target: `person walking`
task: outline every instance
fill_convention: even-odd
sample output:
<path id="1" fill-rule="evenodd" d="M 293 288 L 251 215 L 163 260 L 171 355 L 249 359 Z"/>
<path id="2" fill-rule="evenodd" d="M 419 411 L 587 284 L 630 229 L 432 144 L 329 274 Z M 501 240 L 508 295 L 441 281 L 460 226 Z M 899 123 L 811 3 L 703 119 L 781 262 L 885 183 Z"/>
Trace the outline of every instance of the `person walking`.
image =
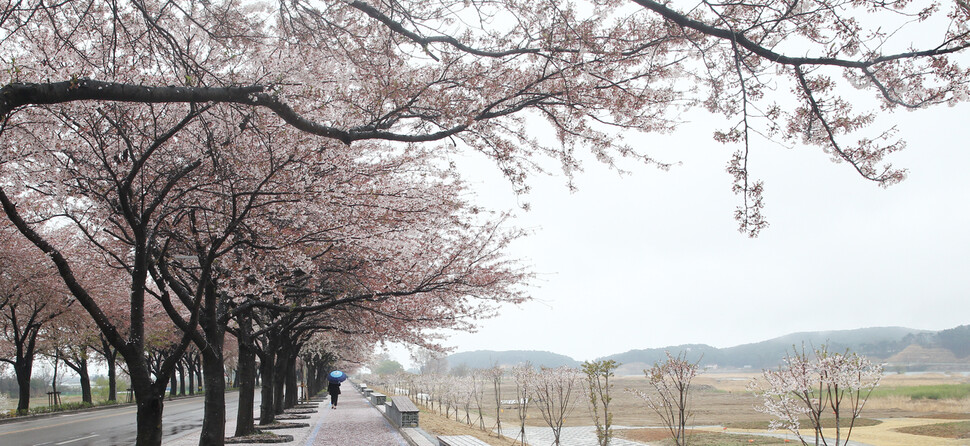
<path id="1" fill-rule="evenodd" d="M 331 409 L 336 409 L 339 393 L 340 395 L 340 387 L 341 383 L 331 380 L 328 386 L 328 392 L 331 398 Z"/>

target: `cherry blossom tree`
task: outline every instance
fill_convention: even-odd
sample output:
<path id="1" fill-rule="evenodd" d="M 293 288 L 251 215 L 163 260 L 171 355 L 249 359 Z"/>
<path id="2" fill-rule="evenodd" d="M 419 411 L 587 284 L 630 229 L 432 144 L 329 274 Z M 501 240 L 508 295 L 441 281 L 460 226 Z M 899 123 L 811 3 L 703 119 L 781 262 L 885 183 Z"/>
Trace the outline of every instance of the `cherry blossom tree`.
<path id="1" fill-rule="evenodd" d="M 0 360 L 13 366 L 19 389 L 17 413 L 26 413 L 29 408 L 31 375 L 36 354 L 43 350 L 42 344 L 57 337 L 51 333 L 56 331 L 57 320 L 66 313 L 73 302 L 64 288 L 56 279 L 55 273 L 39 250 L 15 233 L 9 224 L 0 226 L 0 274 Z"/>
<path id="2" fill-rule="evenodd" d="M 676 357 L 665 351 L 667 359 L 657 363 L 652 368 L 643 371 L 655 392 L 646 393 L 636 389 L 627 389 L 646 402 L 650 409 L 657 413 L 677 446 L 686 446 L 689 442 L 690 438 L 687 432 L 687 425 L 693 415 L 690 402 L 691 394 L 691 381 L 697 376 L 699 360 L 692 362 L 688 360 L 686 352 L 682 352 Z"/>
<path id="3" fill-rule="evenodd" d="M 91 345 L 98 340 L 98 330 L 90 324 L 86 313 L 79 311 L 67 311 L 55 321 L 56 325 L 52 326 L 47 334 L 48 340 L 46 349 L 77 375 L 80 383 L 83 403 L 94 405 L 91 388 L 89 363 L 93 360 Z"/>
<path id="4" fill-rule="evenodd" d="M 471 375 L 472 385 L 470 401 L 474 401 L 475 408 L 477 415 L 476 422 L 478 422 L 479 428 L 484 431 L 486 430 L 486 426 L 484 417 L 485 413 L 484 407 L 485 405 L 485 393 L 489 384 L 489 377 L 486 370 L 475 370 Z"/>
<path id="5" fill-rule="evenodd" d="M 543 419 L 553 432 L 553 445 L 560 445 L 561 432 L 565 421 L 574 408 L 575 391 L 579 391 L 581 384 L 582 373 L 574 368 L 563 366 L 555 368 L 543 367 L 531 376 L 532 382 L 530 386 L 533 403 L 539 410 Z"/>
<path id="6" fill-rule="evenodd" d="M 495 405 L 496 425 L 495 430 L 499 438 L 503 437 L 501 418 L 502 407 L 501 390 L 504 373 L 504 370 L 496 364 L 496 365 L 484 371 L 484 375 L 487 377 L 491 384 Z"/>
<path id="7" fill-rule="evenodd" d="M 760 395 L 762 403 L 758 410 L 773 417 L 770 425 L 772 429 L 783 428 L 795 434 L 803 445 L 820 444 L 848 445 L 854 424 L 859 417 L 871 392 L 878 384 L 883 372 L 882 367 L 855 353 L 832 353 L 823 345 L 810 353 L 803 351 L 789 354 L 777 370 L 763 370 L 762 379 L 753 381 L 748 387 Z M 812 435 L 804 436 L 800 428 L 806 417 L 811 425 Z M 834 429 L 827 428 L 827 420 L 833 420 Z"/>
<path id="8" fill-rule="evenodd" d="M 519 420 L 519 431 L 517 438 L 520 444 L 526 445 L 526 421 L 528 414 L 528 409 L 532 392 L 532 385 L 534 381 L 535 368 L 531 363 L 527 362 L 514 366 L 511 371 L 511 374 L 515 388 L 516 408 L 516 415 Z"/>

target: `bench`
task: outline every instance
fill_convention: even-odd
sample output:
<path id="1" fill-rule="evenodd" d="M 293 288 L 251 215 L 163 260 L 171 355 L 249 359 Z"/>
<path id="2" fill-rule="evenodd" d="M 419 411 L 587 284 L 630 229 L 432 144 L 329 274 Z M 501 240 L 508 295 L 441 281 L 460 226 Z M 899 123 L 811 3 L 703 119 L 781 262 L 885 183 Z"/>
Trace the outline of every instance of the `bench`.
<path id="1" fill-rule="evenodd" d="M 459 435 L 455 436 L 438 436 L 437 438 L 441 446 L 489 446 L 488 444 L 479 439 L 469 435 Z"/>
<path id="2" fill-rule="evenodd" d="M 386 402 L 386 396 L 383 394 L 377 392 L 373 392 L 370 396 L 370 402 L 375 406 L 383 406 Z"/>
<path id="3" fill-rule="evenodd" d="M 419 410 L 410 399 L 404 396 L 391 396 L 391 402 L 387 405 L 386 414 L 398 428 L 409 427 L 418 427 L 419 423 Z"/>

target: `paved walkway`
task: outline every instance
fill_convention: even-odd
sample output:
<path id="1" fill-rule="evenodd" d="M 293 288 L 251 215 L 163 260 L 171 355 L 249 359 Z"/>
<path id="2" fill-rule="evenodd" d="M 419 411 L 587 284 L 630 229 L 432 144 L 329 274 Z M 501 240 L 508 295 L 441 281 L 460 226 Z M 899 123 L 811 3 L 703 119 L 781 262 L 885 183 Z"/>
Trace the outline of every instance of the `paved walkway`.
<path id="1" fill-rule="evenodd" d="M 598 446 L 595 427 L 591 426 L 581 426 L 577 427 L 563 427 L 560 434 L 561 446 Z M 534 427 L 526 426 L 525 442 L 531 445 L 553 445 L 554 437 L 552 429 L 547 427 Z M 644 443 L 635 442 L 617 438 L 614 437 L 610 444 L 613 446 L 644 446 Z M 518 427 L 514 426 L 511 428 L 506 425 L 502 432 L 507 436 L 518 435 Z M 614 430 L 626 429 L 625 427 L 619 426 L 613 426 Z"/>
<path id="2" fill-rule="evenodd" d="M 291 420 L 281 420 L 285 422 L 297 422 L 309 424 L 309 427 L 281 429 L 271 431 L 281 435 L 292 435 L 295 441 L 286 443 L 252 443 L 248 445 L 327 446 L 408 446 L 400 432 L 390 424 L 380 411 L 373 406 L 352 386 L 348 384 L 343 386 L 338 408 L 334 410 L 330 410 L 329 399 L 317 402 L 316 412 L 311 414 L 309 419 Z M 163 441 L 163 446 L 198 446 L 200 430 L 194 430 L 176 437 L 166 437 Z M 226 426 L 226 434 L 230 436 L 235 429 L 235 419 L 228 419 Z"/>

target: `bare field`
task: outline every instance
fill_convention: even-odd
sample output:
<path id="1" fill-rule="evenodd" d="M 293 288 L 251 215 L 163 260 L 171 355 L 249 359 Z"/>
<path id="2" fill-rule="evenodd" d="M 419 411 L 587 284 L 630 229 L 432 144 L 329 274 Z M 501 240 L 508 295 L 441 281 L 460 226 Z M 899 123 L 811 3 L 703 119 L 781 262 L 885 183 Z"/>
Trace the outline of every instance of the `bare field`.
<path id="1" fill-rule="evenodd" d="M 896 429 L 918 426 L 929 426 L 956 420 L 970 420 L 970 399 L 952 400 L 915 400 L 894 396 L 870 399 L 863 413 L 863 417 L 882 420 L 878 425 L 858 427 L 853 431 L 853 440 L 868 444 L 883 446 L 946 446 L 967 445 L 967 439 L 945 438 L 903 433 Z M 694 425 L 710 433 L 741 432 L 764 433 L 764 430 L 723 427 L 738 423 L 752 423 L 767 422 L 769 418 L 753 409 L 760 401 L 746 389 L 751 380 L 760 378 L 760 373 L 704 373 L 693 380 Z M 633 388 L 647 391 L 649 384 L 643 376 L 614 377 L 614 384 L 612 408 L 615 426 L 646 427 L 661 425 L 659 418 L 648 409 L 640 399 L 624 389 Z M 459 423 L 429 412 L 425 409 L 422 413 L 422 427 L 439 435 L 475 435 L 490 444 L 504 446 L 511 443 L 499 439 L 493 434 L 481 432 L 478 428 Z M 927 374 L 886 375 L 879 386 L 886 387 L 928 386 L 946 384 L 962 384 L 970 382 L 970 377 L 960 374 Z M 567 418 L 566 426 L 588 426 L 593 424 L 581 389 L 576 389 L 573 413 Z M 502 407 L 503 430 L 510 433 L 519 423 L 512 405 Z M 485 400 L 494 402 L 484 410 L 487 425 L 490 429 L 495 427 L 495 397 L 489 391 Z M 501 400 L 514 400 L 514 383 L 507 378 L 502 387 Z M 526 424 L 533 426 L 545 426 L 537 410 L 531 409 Z M 653 439 L 639 438 L 655 445 L 663 444 Z"/>

